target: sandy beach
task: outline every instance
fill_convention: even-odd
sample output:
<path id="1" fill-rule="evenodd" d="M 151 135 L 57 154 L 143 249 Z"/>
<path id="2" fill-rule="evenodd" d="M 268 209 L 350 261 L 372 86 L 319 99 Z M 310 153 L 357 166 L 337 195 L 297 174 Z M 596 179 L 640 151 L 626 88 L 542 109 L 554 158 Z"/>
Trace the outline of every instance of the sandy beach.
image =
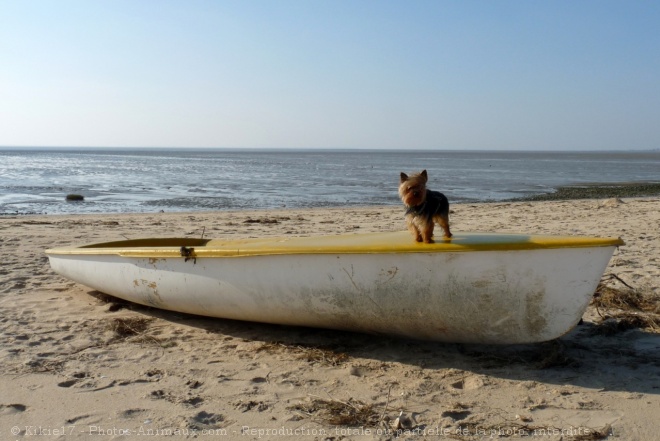
<path id="1" fill-rule="evenodd" d="M 51 270 L 43 250 L 59 246 L 147 237 L 190 237 L 239 238 L 288 235 L 302 236 L 359 232 L 405 230 L 402 207 L 62 216 L 0 216 L 0 317 L 2 374 L 0 380 L 0 439 L 134 439 L 137 435 L 168 439 L 297 439 L 304 440 L 419 439 L 660 440 L 660 303 L 656 302 L 660 292 L 660 196 L 639 198 L 464 204 L 452 205 L 452 231 L 513 232 L 621 237 L 627 243 L 616 251 L 606 271 L 599 296 L 633 294 L 644 299 L 644 305 L 602 303 L 589 307 L 582 324 L 560 340 L 536 345 L 492 346 L 430 343 L 325 330 L 295 328 L 190 316 L 126 303 L 60 277 Z"/>

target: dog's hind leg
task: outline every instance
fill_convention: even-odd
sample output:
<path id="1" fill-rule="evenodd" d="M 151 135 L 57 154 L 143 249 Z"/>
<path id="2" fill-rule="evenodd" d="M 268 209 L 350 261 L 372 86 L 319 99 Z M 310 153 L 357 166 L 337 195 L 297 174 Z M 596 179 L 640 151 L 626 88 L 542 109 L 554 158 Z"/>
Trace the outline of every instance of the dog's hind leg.
<path id="1" fill-rule="evenodd" d="M 444 232 L 444 237 L 447 238 L 451 238 L 452 236 L 449 225 L 449 219 L 447 214 L 442 214 L 434 216 L 434 220 L 440 225 Z"/>

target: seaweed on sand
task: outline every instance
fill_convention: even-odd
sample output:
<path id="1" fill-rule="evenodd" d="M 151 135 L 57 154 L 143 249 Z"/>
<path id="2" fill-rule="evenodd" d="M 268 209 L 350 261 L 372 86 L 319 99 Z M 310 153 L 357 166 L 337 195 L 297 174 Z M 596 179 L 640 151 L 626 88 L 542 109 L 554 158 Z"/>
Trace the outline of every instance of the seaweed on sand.
<path id="1" fill-rule="evenodd" d="M 350 358 L 347 354 L 336 349 L 330 346 L 315 346 L 300 344 L 288 344 L 281 342 L 268 342 L 255 349 L 257 353 L 263 351 L 273 353 L 281 350 L 293 354 L 296 358 L 301 359 L 310 363 L 318 363 L 323 365 L 338 366 L 345 362 Z"/>
<path id="2" fill-rule="evenodd" d="M 349 399 L 345 402 L 334 399 L 325 399 L 318 397 L 312 397 L 309 401 L 289 407 L 289 409 L 302 413 L 306 416 L 318 419 L 325 423 L 337 426 L 358 427 L 374 427 L 378 425 L 381 420 L 381 416 L 374 405 L 364 403 L 358 400 Z"/>
<path id="3" fill-rule="evenodd" d="M 598 326 L 594 332 L 598 334 L 613 335 L 631 329 L 648 329 L 654 332 L 660 332 L 660 297 L 649 290 L 635 288 L 614 274 L 608 274 L 602 279 L 597 288 L 591 303 L 595 307 L 601 319 Z M 613 282 L 617 282 L 624 287 L 613 286 Z"/>
<path id="4" fill-rule="evenodd" d="M 123 339 L 140 335 L 144 333 L 148 327 L 151 320 L 143 317 L 128 317 L 124 318 L 115 318 L 109 321 L 108 325 L 108 329 L 114 332 L 114 333 L 118 338 Z"/>

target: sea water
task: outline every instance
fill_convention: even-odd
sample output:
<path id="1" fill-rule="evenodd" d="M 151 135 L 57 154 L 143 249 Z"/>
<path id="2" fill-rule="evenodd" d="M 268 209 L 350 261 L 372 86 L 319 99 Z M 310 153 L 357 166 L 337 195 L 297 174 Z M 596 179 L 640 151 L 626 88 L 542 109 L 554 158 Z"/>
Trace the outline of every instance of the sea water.
<path id="1" fill-rule="evenodd" d="M 17 214 L 47 214 L 157 212 L 384 205 L 400 204 L 397 192 L 400 172 L 429 171 L 429 188 L 444 192 L 452 203 L 503 200 L 549 192 L 560 186 L 590 183 L 651 182 L 660 180 L 660 152 L 572 152 L 460 151 L 321 150 L 139 149 L 0 148 L 0 215 Z M 82 194 L 85 202 L 65 202 L 66 194 Z"/>

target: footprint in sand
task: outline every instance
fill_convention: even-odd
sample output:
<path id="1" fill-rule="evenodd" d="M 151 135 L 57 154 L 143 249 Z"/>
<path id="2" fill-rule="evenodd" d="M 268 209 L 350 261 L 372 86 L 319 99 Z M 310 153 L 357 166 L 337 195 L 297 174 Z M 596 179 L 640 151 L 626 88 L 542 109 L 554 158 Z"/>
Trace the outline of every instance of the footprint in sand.
<path id="1" fill-rule="evenodd" d="M 20 404 L 0 404 L 0 415 L 8 415 L 17 414 L 26 411 L 28 407 L 26 405 Z"/>
<path id="2" fill-rule="evenodd" d="M 68 380 L 58 383 L 57 384 L 58 387 L 68 388 L 74 385 L 80 381 L 79 379 L 70 379 L 72 380 Z"/>
<path id="3" fill-rule="evenodd" d="M 225 417 L 219 414 L 209 413 L 205 411 L 201 411 L 194 416 L 190 420 L 190 424 L 192 427 L 207 428 L 218 428 L 220 423 L 225 422 Z"/>

